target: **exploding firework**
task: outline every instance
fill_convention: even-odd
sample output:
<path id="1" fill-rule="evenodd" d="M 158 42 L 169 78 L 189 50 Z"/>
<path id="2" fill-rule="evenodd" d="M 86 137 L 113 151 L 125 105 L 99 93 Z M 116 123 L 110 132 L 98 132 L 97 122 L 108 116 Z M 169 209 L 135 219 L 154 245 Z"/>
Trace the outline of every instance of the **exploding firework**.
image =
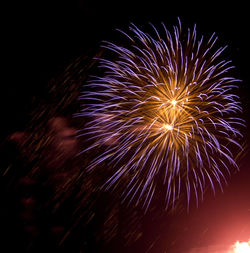
<path id="1" fill-rule="evenodd" d="M 233 152 L 234 148 L 241 149 L 239 141 L 242 136 L 239 129 L 245 123 L 238 116 L 241 111 L 239 97 L 233 92 L 238 85 L 238 80 L 228 74 L 232 67 L 231 62 L 221 59 L 221 55 L 226 47 L 217 47 L 217 38 L 214 34 L 206 40 L 203 36 L 197 40 L 196 27 L 183 32 L 179 21 L 179 25 L 174 27 L 172 34 L 162 23 L 162 33 L 153 26 L 153 37 L 132 24 L 128 33 L 120 31 L 128 42 L 126 46 L 105 42 L 103 47 L 107 49 L 110 55 L 100 59 L 100 66 L 105 72 L 103 76 L 95 77 L 86 85 L 81 97 L 84 105 L 80 115 L 90 119 L 82 133 L 92 143 L 81 153 L 92 152 L 102 146 L 102 153 L 96 156 L 88 167 L 88 170 L 93 170 L 104 163 L 113 171 L 105 184 L 106 188 L 116 187 L 122 182 L 126 182 L 122 193 L 123 199 L 135 200 L 137 205 L 142 201 L 143 206 L 147 209 L 157 191 L 164 192 L 166 208 L 170 203 L 174 204 L 184 192 L 187 197 L 188 206 L 192 195 L 198 201 L 203 196 L 206 185 L 210 185 L 214 192 L 216 182 L 221 188 L 226 180 L 225 175 L 237 166 Z"/>

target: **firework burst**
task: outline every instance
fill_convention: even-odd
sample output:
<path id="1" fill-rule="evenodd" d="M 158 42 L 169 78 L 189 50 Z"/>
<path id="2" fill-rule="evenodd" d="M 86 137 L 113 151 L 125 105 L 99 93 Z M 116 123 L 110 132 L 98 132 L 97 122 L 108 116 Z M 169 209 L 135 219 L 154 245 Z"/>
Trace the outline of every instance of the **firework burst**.
<path id="1" fill-rule="evenodd" d="M 115 187 L 124 180 L 128 180 L 122 195 L 124 199 L 135 200 L 138 205 L 142 200 L 143 206 L 147 209 L 158 188 L 165 193 L 166 208 L 170 203 L 174 204 L 185 191 L 189 204 L 190 196 L 194 196 L 196 200 L 203 197 L 205 186 L 210 185 L 214 192 L 216 183 L 221 187 L 226 180 L 226 176 L 233 168 L 237 168 L 233 153 L 234 147 L 241 148 L 239 140 L 242 136 L 238 128 L 245 124 L 237 116 L 241 110 L 238 96 L 233 91 L 238 85 L 238 80 L 228 75 L 229 70 L 233 67 L 230 62 L 220 58 L 225 47 L 216 47 L 217 38 L 214 34 L 206 40 L 202 37 L 197 39 L 195 27 L 183 34 L 180 21 L 171 34 L 162 23 L 162 34 L 152 25 L 154 32 L 153 37 L 131 24 L 129 33 L 121 32 L 128 42 L 127 46 L 105 42 L 103 46 L 113 55 L 111 60 L 107 57 L 101 57 L 100 62 L 100 67 L 105 70 L 104 76 L 94 78 L 84 87 L 88 90 L 82 93 L 83 107 L 80 116 L 91 117 L 81 135 L 87 135 L 91 145 L 82 152 L 92 151 L 101 146 L 105 147 L 103 152 L 93 159 L 87 170 L 92 170 L 105 161 L 112 170 L 112 174 L 104 185 L 108 188 Z"/>

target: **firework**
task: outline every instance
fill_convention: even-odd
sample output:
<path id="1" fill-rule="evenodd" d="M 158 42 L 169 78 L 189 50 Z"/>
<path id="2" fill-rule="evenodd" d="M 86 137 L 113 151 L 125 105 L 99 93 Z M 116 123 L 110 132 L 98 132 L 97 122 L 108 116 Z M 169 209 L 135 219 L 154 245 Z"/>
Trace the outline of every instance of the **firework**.
<path id="1" fill-rule="evenodd" d="M 128 33 L 120 31 L 127 43 L 125 46 L 107 42 L 102 46 L 107 49 L 110 55 L 99 59 L 101 68 L 105 72 L 103 76 L 95 77 L 85 86 L 81 96 L 84 104 L 80 116 L 91 118 L 82 133 L 92 143 L 81 153 L 87 153 L 102 147 L 102 153 L 94 158 L 87 170 L 93 170 L 105 162 L 112 172 L 105 184 L 106 189 L 113 188 L 126 181 L 122 196 L 130 201 L 135 200 L 137 204 L 142 202 L 146 210 L 157 191 L 164 192 L 166 207 L 176 202 L 185 191 L 188 206 L 192 195 L 198 201 L 203 195 L 207 184 L 215 191 L 215 183 L 222 187 L 228 173 L 237 166 L 233 152 L 235 148 L 241 149 L 239 141 L 242 136 L 239 129 L 244 124 L 242 119 L 238 117 L 241 110 L 239 99 L 234 90 L 238 85 L 238 80 L 228 74 L 232 66 L 230 61 L 223 60 L 221 56 L 226 47 L 217 47 L 217 38 L 215 34 L 206 39 L 202 37 L 197 39 L 196 27 L 183 32 L 180 21 L 178 26 L 174 26 L 172 34 L 163 23 L 160 32 L 153 26 L 153 37 L 132 24 Z"/>

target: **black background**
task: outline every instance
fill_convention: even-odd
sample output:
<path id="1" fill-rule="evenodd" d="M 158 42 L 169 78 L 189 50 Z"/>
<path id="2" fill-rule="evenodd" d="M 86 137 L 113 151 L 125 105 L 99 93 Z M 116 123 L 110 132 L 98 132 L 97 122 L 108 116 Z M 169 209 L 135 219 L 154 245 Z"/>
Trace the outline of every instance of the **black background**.
<path id="1" fill-rule="evenodd" d="M 163 21 L 169 29 L 178 23 L 177 16 L 185 27 L 192 27 L 196 24 L 199 35 L 216 33 L 222 45 L 228 45 L 228 49 L 224 52 L 236 67 L 235 77 L 241 79 L 241 94 L 244 112 L 244 117 L 249 127 L 249 104 L 250 93 L 249 62 L 250 56 L 249 29 L 250 19 L 248 2 L 233 1 L 221 2 L 201 1 L 197 3 L 190 1 L 161 1 L 157 0 L 143 1 L 99 1 L 95 0 L 41 1 L 37 0 L 32 2 L 21 1 L 17 2 L 9 1 L 2 23 L 1 39 L 3 43 L 1 48 L 3 71 L 1 85 L 1 123 L 3 136 L 14 131 L 23 129 L 28 119 L 32 97 L 37 96 L 45 92 L 44 87 L 51 77 L 78 55 L 86 54 L 99 47 L 101 40 L 112 40 L 116 35 L 115 28 L 126 29 L 131 21 L 137 25 L 143 25 L 150 21 L 157 26 Z M 245 240 L 250 238 L 250 159 L 247 152 L 240 167 L 241 171 L 232 177 L 222 193 L 218 190 L 216 195 L 208 193 L 204 201 L 200 206 L 180 215 L 172 216 L 160 224 L 156 222 L 151 222 L 146 229 L 145 241 L 138 246 L 139 252 L 145 252 L 150 238 L 157 237 L 156 241 L 150 252 L 160 253 L 169 248 L 175 251 L 217 244 L 229 245 L 238 240 Z M 249 128 L 245 130 L 245 140 L 249 140 Z"/>

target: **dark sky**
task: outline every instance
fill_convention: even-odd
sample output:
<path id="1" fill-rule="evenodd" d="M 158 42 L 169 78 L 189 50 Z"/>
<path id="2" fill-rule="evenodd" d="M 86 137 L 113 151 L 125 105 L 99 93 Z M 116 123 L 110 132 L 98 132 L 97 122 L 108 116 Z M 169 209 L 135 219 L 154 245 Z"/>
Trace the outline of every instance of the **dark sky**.
<path id="1" fill-rule="evenodd" d="M 211 34 L 216 31 L 222 44 L 229 44 L 228 55 L 237 67 L 237 73 L 244 82 L 244 87 L 249 80 L 247 63 L 249 58 L 248 23 L 247 4 L 233 3 L 218 4 L 218 2 L 204 1 L 198 4 L 188 1 L 183 4 L 179 1 L 158 0 L 152 1 L 109 1 L 86 0 L 46 1 L 9 1 L 3 24 L 2 37 L 4 44 L 2 50 L 6 57 L 1 60 L 5 63 L 4 74 L 5 84 L 3 88 L 8 90 L 3 93 L 6 106 L 13 107 L 12 113 L 16 114 L 15 103 L 19 104 L 19 110 L 26 109 L 25 100 L 34 94 L 41 92 L 43 85 L 61 68 L 69 63 L 71 59 L 80 54 L 88 54 L 90 50 L 95 50 L 102 40 L 111 40 L 116 36 L 115 29 L 119 28 L 126 29 L 131 21 L 138 25 L 143 25 L 150 21 L 157 26 L 163 21 L 170 28 L 177 23 L 178 16 L 186 27 L 192 27 L 196 22 L 198 33 L 203 34 Z"/>
<path id="2" fill-rule="evenodd" d="M 170 28 L 177 23 L 178 16 L 184 25 L 191 27 L 196 23 L 198 32 L 202 34 L 208 34 L 217 33 L 221 42 L 230 46 L 226 53 L 236 67 L 236 77 L 243 80 L 241 91 L 245 118 L 248 126 L 250 90 L 249 65 L 250 53 L 249 32 L 250 16 L 248 12 L 249 8 L 247 1 L 228 1 L 224 4 L 219 1 L 200 1 L 196 3 L 187 0 L 184 4 L 179 1 L 156 0 L 142 1 L 103 1 L 91 0 L 45 1 L 36 0 L 29 3 L 21 1 L 17 3 L 10 1 L 5 19 L 2 39 L 5 45 L 1 48 L 5 56 L 2 60 L 5 66 L 4 70 L 1 97 L 1 109 L 3 126 L 6 132 L 21 128 L 30 105 L 30 99 L 42 92 L 44 84 L 62 67 L 67 65 L 72 59 L 80 54 L 86 54 L 98 47 L 101 40 L 111 40 L 115 35 L 114 28 L 126 29 L 130 22 L 140 25 L 149 21 L 158 26 L 162 21 Z M 250 160 L 248 152 L 242 163 L 241 172 L 232 176 L 223 194 L 219 192 L 215 197 L 208 194 L 203 204 L 197 209 L 192 210 L 187 214 L 168 219 L 160 226 L 156 225 L 149 230 L 148 237 L 156 230 L 161 235 L 151 252 L 162 253 L 166 244 L 176 241 L 173 247 L 194 247 L 198 245 L 219 244 L 229 243 L 233 240 L 250 238 Z M 250 138 L 246 134 L 246 139 Z"/>

